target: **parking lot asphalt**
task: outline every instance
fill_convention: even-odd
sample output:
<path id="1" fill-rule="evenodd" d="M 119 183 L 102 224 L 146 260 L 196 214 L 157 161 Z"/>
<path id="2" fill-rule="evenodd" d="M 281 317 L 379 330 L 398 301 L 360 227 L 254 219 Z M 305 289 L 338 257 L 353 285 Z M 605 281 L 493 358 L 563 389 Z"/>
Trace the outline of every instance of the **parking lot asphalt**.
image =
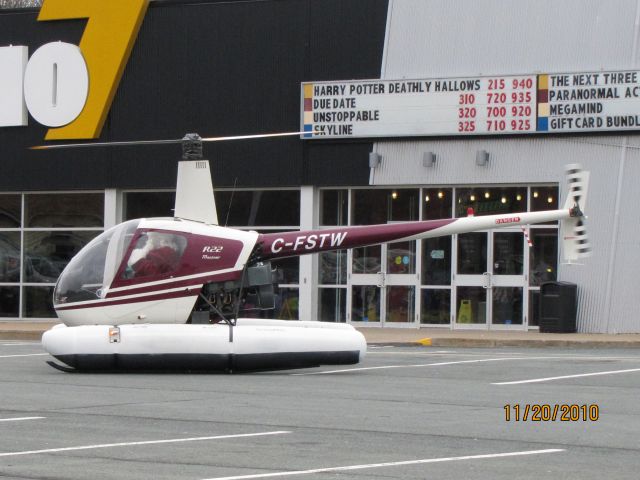
<path id="1" fill-rule="evenodd" d="M 339 479 L 462 479 L 620 479 L 637 478 L 637 459 L 640 452 L 640 381 L 640 352 L 634 349 L 543 347 L 451 348 L 370 344 L 365 360 L 357 365 L 247 374 L 89 374 L 60 372 L 44 364 L 48 358 L 37 341 L 0 341 L 0 477 L 12 479 L 146 479 L 231 480 L 267 478 Z"/>

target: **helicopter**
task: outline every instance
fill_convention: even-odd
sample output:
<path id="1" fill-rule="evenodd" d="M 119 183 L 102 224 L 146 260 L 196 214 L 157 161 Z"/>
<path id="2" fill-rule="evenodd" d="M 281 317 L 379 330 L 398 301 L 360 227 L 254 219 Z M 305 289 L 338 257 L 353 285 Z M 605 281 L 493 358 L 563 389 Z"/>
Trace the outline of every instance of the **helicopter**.
<path id="1" fill-rule="evenodd" d="M 367 349 L 364 336 L 351 325 L 308 320 L 291 321 L 241 317 L 240 312 L 250 308 L 266 310 L 274 307 L 273 271 L 270 262 L 275 259 L 390 242 L 416 240 L 489 229 L 554 221 L 560 221 L 564 258 L 570 262 L 589 255 L 591 250 L 586 231 L 584 211 L 589 174 L 578 165 L 567 166 L 568 191 L 564 208 L 556 210 L 475 216 L 470 208 L 467 217 L 274 233 L 261 233 L 219 226 L 209 162 L 202 159 L 202 142 L 290 135 L 299 135 L 303 132 L 292 133 L 204 138 L 192 133 L 181 139 L 184 157 L 178 164 L 174 217 L 129 220 L 105 231 L 90 242 L 70 261 L 59 276 L 53 295 L 54 309 L 61 322 L 43 334 L 42 345 L 47 352 L 62 363 L 47 362 L 62 371 L 93 371 L 172 370 L 236 372 L 302 368 L 330 365 L 358 364 L 364 357 Z M 74 144 L 33 148 L 61 148 L 102 144 Z M 114 142 L 107 145 L 129 144 L 134 142 Z"/>

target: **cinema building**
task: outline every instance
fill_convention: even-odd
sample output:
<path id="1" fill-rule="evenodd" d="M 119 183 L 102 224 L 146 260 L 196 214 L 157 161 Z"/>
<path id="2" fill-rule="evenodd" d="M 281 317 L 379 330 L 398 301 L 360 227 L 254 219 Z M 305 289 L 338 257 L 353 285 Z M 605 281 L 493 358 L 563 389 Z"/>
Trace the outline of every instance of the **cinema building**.
<path id="1" fill-rule="evenodd" d="M 383 327 L 538 330 L 541 284 L 554 280 L 577 285 L 577 328 L 579 332 L 607 333 L 640 332 L 640 298 L 635 289 L 639 266 L 640 100 L 639 29 L 636 1 L 620 0 L 614 9 L 598 0 L 520 2 L 445 0 L 385 0 L 155 1 L 125 20 L 110 35 L 98 34 L 84 21 L 45 3 L 42 12 L 37 8 L 0 10 L 0 321 L 37 321 L 55 318 L 50 299 L 57 277 L 73 255 L 100 232 L 126 219 L 171 215 L 180 145 L 168 144 L 30 151 L 29 146 L 75 142 L 175 139 L 194 131 L 205 137 L 304 131 L 302 135 L 268 139 L 204 143 L 204 157 L 210 159 L 220 224 L 265 232 L 457 217 L 517 212 L 562 208 L 566 194 L 564 165 L 578 163 L 590 172 L 586 222 L 593 255 L 577 264 L 564 264 L 558 223 L 506 228 L 312 255 L 275 261 L 278 298 L 271 318 L 312 319 Z M 94 65 L 113 65 L 114 89 L 103 97 L 104 117 L 92 136 L 72 129 L 108 74 Z M 64 91 L 83 102 L 60 126 L 46 116 L 68 106 Z M 80 55 L 86 60 L 87 90 L 76 87 L 76 74 L 64 68 Z M 40 47 L 59 42 L 81 48 L 57 60 Z M 109 59 L 87 49 L 89 43 L 108 45 Z M 121 50 L 109 43 L 124 39 Z"/>

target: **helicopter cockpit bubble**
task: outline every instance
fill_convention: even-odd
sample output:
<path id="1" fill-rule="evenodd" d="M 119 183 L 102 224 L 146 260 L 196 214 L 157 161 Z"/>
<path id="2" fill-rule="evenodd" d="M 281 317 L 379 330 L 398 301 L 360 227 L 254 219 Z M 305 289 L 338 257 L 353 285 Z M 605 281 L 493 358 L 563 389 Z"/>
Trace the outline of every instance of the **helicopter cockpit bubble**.
<path id="1" fill-rule="evenodd" d="M 140 220 L 131 220 L 116 226 L 102 233 L 86 245 L 68 264 L 60 276 L 54 290 L 54 305 L 99 299 L 105 297 L 107 289 L 111 283 L 138 226 Z"/>

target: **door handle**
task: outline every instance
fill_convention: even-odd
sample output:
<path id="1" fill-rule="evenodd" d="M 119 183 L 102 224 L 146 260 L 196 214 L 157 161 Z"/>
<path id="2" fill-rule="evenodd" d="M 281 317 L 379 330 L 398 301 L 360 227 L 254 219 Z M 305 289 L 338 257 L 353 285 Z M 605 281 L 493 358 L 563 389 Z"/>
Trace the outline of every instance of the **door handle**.
<path id="1" fill-rule="evenodd" d="M 385 286 L 385 273 L 380 271 L 376 274 L 378 278 L 377 283 L 377 287 L 382 288 Z"/>
<path id="2" fill-rule="evenodd" d="M 491 273 L 487 272 L 485 272 L 481 275 L 483 275 L 483 285 L 482 285 L 484 289 L 488 289 L 492 288 L 492 277 Z"/>

